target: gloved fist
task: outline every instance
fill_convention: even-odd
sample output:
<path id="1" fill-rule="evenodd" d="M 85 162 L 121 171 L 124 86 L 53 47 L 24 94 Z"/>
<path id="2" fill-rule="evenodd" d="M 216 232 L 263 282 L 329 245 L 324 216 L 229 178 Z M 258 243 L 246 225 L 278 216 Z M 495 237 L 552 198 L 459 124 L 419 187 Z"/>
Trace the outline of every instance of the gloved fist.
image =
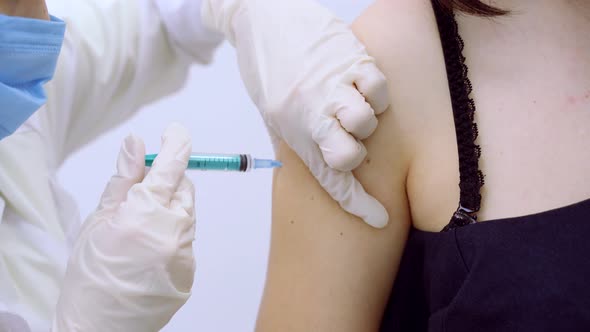
<path id="1" fill-rule="evenodd" d="M 53 332 L 96 331 L 123 332 L 142 331 L 159 331 L 189 298 L 193 282 L 195 266 L 192 246 L 195 225 L 193 184 L 184 176 L 191 149 L 191 142 L 187 130 L 177 125 L 171 125 L 164 134 L 161 151 L 148 174 L 144 176 L 145 149 L 142 140 L 132 136 L 126 139 L 120 153 L 117 164 L 117 173 L 109 182 L 97 210 L 89 217 L 83 226 L 69 262 L 53 325 Z"/>
<path id="2" fill-rule="evenodd" d="M 203 0 L 202 17 L 204 23 L 208 28 L 222 32 L 236 48 L 240 71 L 250 96 L 258 107 L 267 125 L 275 148 L 279 138 L 284 140 L 300 157 L 323 187 L 347 211 L 362 218 L 373 227 L 384 227 L 388 220 L 387 212 L 379 202 L 367 193 L 351 173 L 365 158 L 366 150 L 360 141 L 372 134 L 378 123 L 375 115 L 385 111 L 389 105 L 385 78 L 347 25 L 312 0 Z"/>

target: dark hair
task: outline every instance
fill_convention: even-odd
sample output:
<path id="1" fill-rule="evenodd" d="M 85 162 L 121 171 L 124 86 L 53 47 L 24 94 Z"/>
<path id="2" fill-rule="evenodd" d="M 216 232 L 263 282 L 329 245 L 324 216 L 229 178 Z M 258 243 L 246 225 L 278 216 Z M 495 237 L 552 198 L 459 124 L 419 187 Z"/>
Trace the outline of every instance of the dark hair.
<path id="1" fill-rule="evenodd" d="M 486 4 L 479 0 L 435 0 L 439 2 L 442 7 L 451 10 L 457 10 L 462 12 L 479 16 L 499 16 L 504 15 L 508 13 L 508 11 L 492 6 Z"/>

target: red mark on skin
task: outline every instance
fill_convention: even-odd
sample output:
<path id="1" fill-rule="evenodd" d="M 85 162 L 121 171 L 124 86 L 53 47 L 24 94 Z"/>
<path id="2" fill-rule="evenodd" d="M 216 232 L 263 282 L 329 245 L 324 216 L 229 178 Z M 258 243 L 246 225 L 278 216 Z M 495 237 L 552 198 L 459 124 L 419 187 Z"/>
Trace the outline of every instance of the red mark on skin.
<path id="1" fill-rule="evenodd" d="M 577 96 L 569 95 L 566 98 L 566 102 L 568 106 L 574 106 L 580 103 L 586 104 L 590 99 L 590 90 L 586 90 L 586 92 Z"/>
<path id="2" fill-rule="evenodd" d="M 570 105 L 575 105 L 577 102 L 578 101 L 576 97 L 572 96 L 568 96 L 567 99 L 567 103 Z"/>

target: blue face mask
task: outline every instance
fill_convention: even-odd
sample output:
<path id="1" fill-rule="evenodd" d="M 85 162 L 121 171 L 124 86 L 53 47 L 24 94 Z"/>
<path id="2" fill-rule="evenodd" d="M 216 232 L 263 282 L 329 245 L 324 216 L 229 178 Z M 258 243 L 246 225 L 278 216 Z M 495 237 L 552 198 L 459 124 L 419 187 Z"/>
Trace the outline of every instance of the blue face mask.
<path id="1" fill-rule="evenodd" d="M 53 77 L 60 50 L 64 39 L 65 29 L 65 23 L 53 17 L 48 21 L 0 15 L 0 140 L 13 133 L 36 111 L 47 101 L 43 85 Z"/>

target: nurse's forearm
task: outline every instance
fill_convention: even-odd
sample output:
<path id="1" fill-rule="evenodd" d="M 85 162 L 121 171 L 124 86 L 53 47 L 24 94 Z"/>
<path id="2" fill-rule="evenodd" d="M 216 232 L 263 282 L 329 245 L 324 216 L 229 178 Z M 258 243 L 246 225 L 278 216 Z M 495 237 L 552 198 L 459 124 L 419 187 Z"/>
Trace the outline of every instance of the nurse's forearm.
<path id="1" fill-rule="evenodd" d="M 48 20 L 49 17 L 45 0 L 0 0 L 0 14 L 12 16 L 17 16 L 31 18 Z"/>

